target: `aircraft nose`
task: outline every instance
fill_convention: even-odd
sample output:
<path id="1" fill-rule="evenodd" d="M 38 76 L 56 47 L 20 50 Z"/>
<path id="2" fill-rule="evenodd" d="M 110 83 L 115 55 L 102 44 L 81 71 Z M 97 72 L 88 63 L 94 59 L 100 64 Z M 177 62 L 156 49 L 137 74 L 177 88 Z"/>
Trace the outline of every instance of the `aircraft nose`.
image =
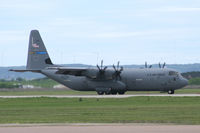
<path id="1" fill-rule="evenodd" d="M 183 87 L 187 85 L 188 85 L 188 80 L 184 78 L 183 77 L 182 82 Z"/>

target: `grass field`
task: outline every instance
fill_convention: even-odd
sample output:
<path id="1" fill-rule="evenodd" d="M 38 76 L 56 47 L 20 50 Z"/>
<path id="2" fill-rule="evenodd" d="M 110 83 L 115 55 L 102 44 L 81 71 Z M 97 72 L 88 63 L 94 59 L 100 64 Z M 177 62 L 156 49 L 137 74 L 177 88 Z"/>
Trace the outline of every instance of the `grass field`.
<path id="1" fill-rule="evenodd" d="M 133 98 L 113 99 L 100 99 L 92 98 L 88 99 L 68 98 L 27 98 L 5 99 L 0 98 L 0 123 L 164 123 L 187 124 L 200 124 L 200 97 L 131 97 Z"/>
<path id="2" fill-rule="evenodd" d="M 18 84 L 23 85 L 32 85 L 36 87 L 49 88 L 54 88 L 52 87 L 59 84 L 55 81 L 47 78 L 42 78 L 40 79 L 29 80 L 25 80 L 21 79 L 20 81 L 0 81 L 0 88 L 16 88 Z"/>

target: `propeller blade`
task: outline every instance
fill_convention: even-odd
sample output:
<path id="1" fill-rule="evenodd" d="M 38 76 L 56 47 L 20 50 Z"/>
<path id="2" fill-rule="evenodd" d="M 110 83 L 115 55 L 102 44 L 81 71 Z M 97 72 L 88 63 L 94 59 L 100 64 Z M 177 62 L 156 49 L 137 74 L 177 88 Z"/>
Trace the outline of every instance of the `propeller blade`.
<path id="1" fill-rule="evenodd" d="M 113 63 L 113 67 L 115 71 L 117 71 L 115 65 Z"/>
<path id="2" fill-rule="evenodd" d="M 99 71 L 101 70 L 98 64 L 97 63 L 97 67 Z"/>
<path id="3" fill-rule="evenodd" d="M 118 61 L 117 68 L 118 71 L 119 67 L 120 61 Z"/>
<path id="4" fill-rule="evenodd" d="M 101 71 L 103 67 L 103 60 L 101 60 Z"/>
<path id="5" fill-rule="evenodd" d="M 150 65 L 149 68 L 152 68 L 152 65 Z"/>
<path id="6" fill-rule="evenodd" d="M 165 68 L 166 64 L 164 61 L 163 68 Z"/>
<path id="7" fill-rule="evenodd" d="M 147 62 L 145 62 L 145 68 L 147 68 Z"/>
<path id="8" fill-rule="evenodd" d="M 161 65 L 159 61 L 159 68 L 161 68 Z"/>

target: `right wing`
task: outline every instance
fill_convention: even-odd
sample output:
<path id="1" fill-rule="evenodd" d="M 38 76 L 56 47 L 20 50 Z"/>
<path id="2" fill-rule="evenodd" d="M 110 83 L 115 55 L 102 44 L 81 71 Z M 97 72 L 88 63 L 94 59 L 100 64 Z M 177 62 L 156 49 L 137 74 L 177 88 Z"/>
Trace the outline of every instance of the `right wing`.
<path id="1" fill-rule="evenodd" d="M 89 68 L 84 68 L 76 67 L 78 68 L 74 67 L 48 67 L 42 70 L 56 70 L 55 74 L 59 74 L 70 75 L 79 76 L 83 76 L 84 74 L 84 76 L 88 74 L 88 72 L 87 72 Z M 31 69 L 27 70 L 19 70 L 11 69 L 8 71 L 21 72 L 33 72 L 40 73 L 43 71 L 41 70 L 29 70 Z M 88 77 L 95 78 L 96 78 L 96 70 L 93 71 L 93 72 L 89 74 L 90 76 Z"/>

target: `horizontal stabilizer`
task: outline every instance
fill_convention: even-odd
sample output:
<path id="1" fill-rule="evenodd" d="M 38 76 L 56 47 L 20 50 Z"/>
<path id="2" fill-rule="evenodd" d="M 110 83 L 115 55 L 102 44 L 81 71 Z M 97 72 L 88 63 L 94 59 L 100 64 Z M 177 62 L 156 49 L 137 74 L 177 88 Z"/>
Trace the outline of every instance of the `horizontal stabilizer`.
<path id="1" fill-rule="evenodd" d="M 40 70 L 19 70 L 11 69 L 8 71 L 19 72 L 33 72 L 40 73 L 42 71 Z"/>

